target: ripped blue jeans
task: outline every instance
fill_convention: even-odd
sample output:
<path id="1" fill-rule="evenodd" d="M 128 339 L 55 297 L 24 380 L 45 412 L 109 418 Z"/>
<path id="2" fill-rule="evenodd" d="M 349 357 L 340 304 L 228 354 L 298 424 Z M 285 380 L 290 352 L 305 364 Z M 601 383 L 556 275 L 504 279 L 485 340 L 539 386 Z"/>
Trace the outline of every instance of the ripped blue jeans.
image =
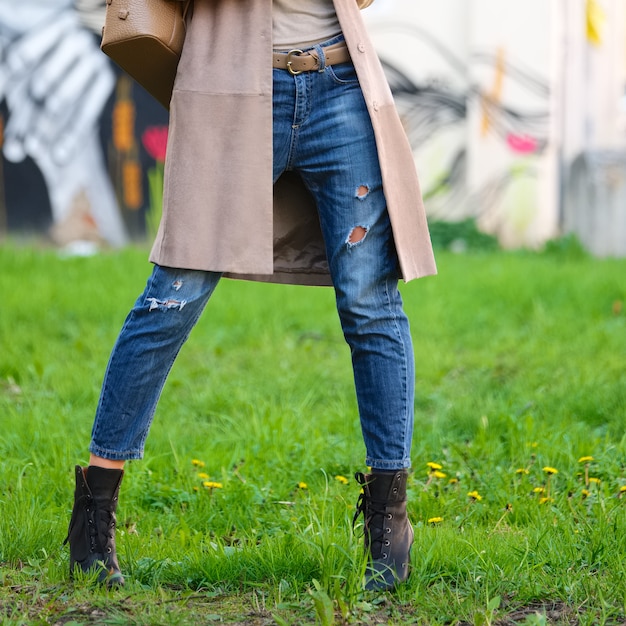
<path id="1" fill-rule="evenodd" d="M 409 467 L 414 414 L 414 362 L 409 326 L 398 289 L 398 264 L 383 192 L 380 168 L 371 123 L 353 66 L 346 63 L 292 76 L 288 71 L 274 68 L 274 182 L 286 170 L 297 171 L 316 199 L 343 333 L 351 351 L 359 414 L 366 451 L 365 463 L 375 469 L 397 469 Z M 93 427 L 90 452 L 106 459 L 124 460 L 141 458 L 156 406 L 171 366 L 219 281 L 221 274 L 155 266 L 143 294 L 139 297 L 124 324 L 110 357 Z"/>

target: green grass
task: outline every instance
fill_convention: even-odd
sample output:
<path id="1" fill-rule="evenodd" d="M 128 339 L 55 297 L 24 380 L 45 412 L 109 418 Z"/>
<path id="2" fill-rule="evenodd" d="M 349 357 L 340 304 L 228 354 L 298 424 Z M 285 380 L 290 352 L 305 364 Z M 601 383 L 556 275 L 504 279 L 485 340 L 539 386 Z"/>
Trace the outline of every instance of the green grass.
<path id="1" fill-rule="evenodd" d="M 350 527 L 358 490 L 352 473 L 363 468 L 364 449 L 360 438 L 348 351 L 340 334 L 331 290 L 223 281 L 175 365 L 162 397 L 143 461 L 129 464 L 120 499 L 118 549 L 129 584 L 119 592 L 95 588 L 89 580 L 68 581 L 68 551 L 63 545 L 71 508 L 73 464 L 85 462 L 92 419 L 108 354 L 129 307 L 142 289 L 150 269 L 145 250 L 130 249 L 89 258 L 60 258 L 54 251 L 5 244 L 0 253 L 0 624 L 490 624 L 622 624 L 626 622 L 626 492 L 626 322 L 626 260 L 599 260 L 556 247 L 544 254 L 492 252 L 438 253 L 440 275 L 402 286 L 415 344 L 417 374 L 416 417 L 409 509 L 416 533 L 411 580 L 396 593 L 374 596 L 360 592 L 361 538 Z M 202 473 L 222 486 L 206 490 Z M 442 476 L 429 471 L 427 462 L 438 462 Z"/>

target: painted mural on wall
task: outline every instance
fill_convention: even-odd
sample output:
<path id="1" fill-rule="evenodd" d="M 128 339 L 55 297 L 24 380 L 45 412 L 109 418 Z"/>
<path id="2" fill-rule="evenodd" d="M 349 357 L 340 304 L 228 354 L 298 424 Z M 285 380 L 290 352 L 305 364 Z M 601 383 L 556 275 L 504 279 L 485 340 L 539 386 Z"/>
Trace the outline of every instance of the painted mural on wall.
<path id="1" fill-rule="evenodd" d="M 385 0 L 370 17 L 370 29 L 385 65 L 392 89 L 414 150 L 430 219 L 455 220 L 473 217 L 486 229 L 510 244 L 532 244 L 542 236 L 537 233 L 536 221 L 551 199 L 542 199 L 540 176 L 550 158 L 551 128 L 551 79 L 546 51 L 550 37 L 547 26 L 545 2 L 509 3 L 483 1 L 449 0 L 437 7 L 423 0 Z M 528 53 L 527 36 L 518 28 L 530 14 L 536 21 L 533 44 L 545 52 L 543 61 Z M 509 15 L 500 20 L 498 5 L 506 4 Z"/>
<path id="2" fill-rule="evenodd" d="M 152 213 L 158 209 L 150 199 L 162 164 L 167 124 L 167 112 L 139 87 L 120 73 L 98 48 L 104 12 L 104 0 L 21 0 L 17 3 L 0 2 L 0 121 L 2 152 L 0 167 L 0 228 L 17 232 L 47 232 L 57 245 L 70 245 L 75 242 L 121 246 L 131 238 L 143 236 Z"/>
<path id="3" fill-rule="evenodd" d="M 404 120 L 410 141 L 416 153 L 456 127 L 460 130 L 458 143 L 447 154 L 442 154 L 441 173 L 430 180 L 424 190 L 425 198 L 429 201 L 430 215 L 444 219 L 456 217 L 455 213 L 468 210 L 467 203 L 475 205 L 473 214 L 477 216 L 492 209 L 510 180 L 530 168 L 530 160 L 525 157 L 523 167 L 516 166 L 503 171 L 471 202 L 467 197 L 467 157 L 468 149 L 465 135 L 470 103 L 477 100 L 482 110 L 481 133 L 483 137 L 490 134 L 515 156 L 524 157 L 542 154 L 548 142 L 548 107 L 549 87 L 545 79 L 520 65 L 513 59 L 507 60 L 505 50 L 501 48 L 495 51 L 475 52 L 471 60 L 476 66 L 484 65 L 487 71 L 493 71 L 493 86 L 491 92 L 483 92 L 481 86 L 467 81 L 460 90 L 443 77 L 422 84 L 389 61 L 385 63 L 393 93 Z M 416 28 L 410 34 L 436 47 L 448 63 L 450 72 L 458 72 L 461 76 L 470 77 L 470 66 L 438 42 L 430 41 L 427 33 Z M 539 106 L 534 110 L 521 108 L 514 102 L 508 103 L 501 100 L 504 81 L 516 83 L 517 87 L 536 97 Z"/>
<path id="4" fill-rule="evenodd" d="M 549 238 L 572 231 L 596 254 L 626 254 L 625 182 L 626 162 L 626 4 L 621 0 L 506 0 L 448 0 L 436 4 L 428 0 L 377 0 L 368 14 L 370 31 L 385 62 L 398 105 L 403 113 L 423 185 L 430 219 L 456 220 L 474 216 L 483 230 L 496 234 L 503 245 L 539 246 Z"/>
<path id="5" fill-rule="evenodd" d="M 99 49 L 99 32 L 103 19 L 103 0 L 22 0 L 16 6 L 0 3 L 0 97 L 3 101 L 3 194 L 5 223 L 11 230 L 47 228 L 57 243 L 64 244 L 74 239 L 97 239 L 116 246 L 155 228 L 167 114 L 128 78 L 119 75 Z M 493 10 L 488 0 L 470 5 L 466 0 L 449 0 L 438 7 L 425 0 L 377 0 L 367 15 L 418 162 L 430 219 L 454 220 L 473 215 L 499 235 L 515 221 L 510 208 L 510 189 L 526 179 L 535 185 L 548 141 L 549 84 L 543 68 L 521 61 L 524 52 L 515 45 L 515 37 L 497 40 L 489 30 L 471 39 L 481 12 Z M 522 240 L 533 217 L 523 213 L 518 235 Z"/>
<path id="6" fill-rule="evenodd" d="M 363 13 L 385 68 L 415 155 L 430 220 L 462 220 L 470 216 L 507 246 L 538 245 L 565 227 L 588 233 L 588 203 L 577 189 L 567 195 L 577 162 L 588 165 L 588 151 L 607 147 L 626 127 L 626 109 L 619 127 L 616 113 L 607 106 L 614 84 L 620 83 L 615 105 L 623 94 L 626 58 L 617 82 L 613 59 L 626 57 L 626 9 L 621 0 L 448 0 L 436 4 L 430 0 L 378 0 Z M 98 49 L 105 0 L 0 0 L 0 230 L 47 232 L 58 245 L 84 240 L 120 246 L 130 239 L 151 236 L 157 224 L 168 114 L 145 92 L 117 70 Z M 610 225 L 598 226 L 597 249 L 605 248 L 606 232 L 617 228 Z M 613 193 L 610 206 L 622 207 L 622 196 Z M 626 235 L 614 249 L 626 249 Z M 568 209 L 577 219 L 566 221 Z"/>

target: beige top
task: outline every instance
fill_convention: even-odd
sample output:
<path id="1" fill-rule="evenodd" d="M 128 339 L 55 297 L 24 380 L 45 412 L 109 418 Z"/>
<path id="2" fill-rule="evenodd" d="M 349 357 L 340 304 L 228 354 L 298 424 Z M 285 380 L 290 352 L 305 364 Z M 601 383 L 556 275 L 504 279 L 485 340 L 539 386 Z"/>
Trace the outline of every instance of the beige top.
<path id="1" fill-rule="evenodd" d="M 272 0 L 273 49 L 283 49 L 304 48 L 329 39 L 339 34 L 341 30 L 332 0 Z"/>

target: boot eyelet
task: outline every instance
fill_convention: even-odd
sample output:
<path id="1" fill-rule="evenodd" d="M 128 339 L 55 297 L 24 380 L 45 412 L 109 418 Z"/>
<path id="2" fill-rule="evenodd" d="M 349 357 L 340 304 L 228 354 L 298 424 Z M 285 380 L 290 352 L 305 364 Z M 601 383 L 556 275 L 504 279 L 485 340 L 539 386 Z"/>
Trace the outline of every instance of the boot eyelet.
<path id="1" fill-rule="evenodd" d="M 389 519 L 389 520 L 393 519 L 393 515 L 390 513 L 388 514 L 387 515 L 387 519 Z"/>
<path id="2" fill-rule="evenodd" d="M 383 561 L 385 558 L 386 560 L 388 556 L 387 553 L 382 553 L 382 557 Z"/>
<path id="3" fill-rule="evenodd" d="M 392 531 L 391 528 L 390 529 L 389 527 L 385 529 L 385 531 L 387 534 L 391 534 Z"/>
<path id="4" fill-rule="evenodd" d="M 389 540 L 385 540 L 384 544 L 386 548 L 387 547 L 390 546 L 390 542 Z"/>
<path id="5" fill-rule="evenodd" d="M 109 547 L 111 546 L 107 547 L 106 552 L 110 554 L 112 551 L 111 547 Z"/>

